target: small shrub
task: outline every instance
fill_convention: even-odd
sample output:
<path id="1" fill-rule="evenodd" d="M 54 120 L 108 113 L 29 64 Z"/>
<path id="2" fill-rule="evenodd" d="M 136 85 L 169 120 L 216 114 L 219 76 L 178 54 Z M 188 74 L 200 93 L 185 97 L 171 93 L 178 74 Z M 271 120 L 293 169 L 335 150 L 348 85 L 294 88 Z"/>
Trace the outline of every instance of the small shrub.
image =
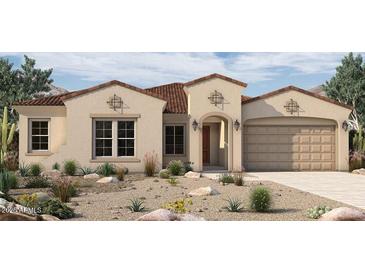
<path id="1" fill-rule="evenodd" d="M 5 170 L 4 170 L 0 172 L 0 191 L 4 193 L 4 194 L 8 194 L 7 193 L 11 187 L 11 173 L 9 171 Z"/>
<path id="2" fill-rule="evenodd" d="M 145 175 L 149 177 L 155 176 L 154 175 L 156 171 L 157 163 L 157 154 L 154 152 L 150 153 L 146 153 L 144 157 L 144 165 Z"/>
<path id="3" fill-rule="evenodd" d="M 170 210 L 176 213 L 185 213 L 188 211 L 187 206 L 189 205 L 193 205 L 192 200 L 188 199 L 179 199 L 173 202 L 167 203 L 161 207 Z"/>
<path id="4" fill-rule="evenodd" d="M 159 177 L 163 179 L 168 179 L 170 176 L 169 171 L 166 169 L 162 169 L 159 173 Z"/>
<path id="5" fill-rule="evenodd" d="M 64 165 L 63 170 L 66 175 L 70 176 L 74 176 L 76 173 L 77 169 L 77 165 L 75 161 L 73 160 L 66 160 L 64 163 Z"/>
<path id="6" fill-rule="evenodd" d="M 238 174 L 234 175 L 234 184 L 237 186 L 243 186 L 244 182 L 243 178 L 241 174 Z"/>
<path id="7" fill-rule="evenodd" d="M 42 169 L 40 165 L 41 164 L 35 163 L 33 164 L 31 164 L 30 167 L 30 174 L 33 176 L 39 176 L 41 173 Z"/>
<path id="8" fill-rule="evenodd" d="M 239 199 L 235 198 L 229 198 L 225 200 L 227 202 L 227 206 L 225 207 L 224 207 L 227 211 L 232 212 L 241 212 L 243 209 L 242 203 Z"/>
<path id="9" fill-rule="evenodd" d="M 250 208 L 258 212 L 264 212 L 268 210 L 271 206 L 271 195 L 268 189 L 264 187 L 257 187 L 251 191 L 250 198 Z"/>
<path id="10" fill-rule="evenodd" d="M 58 162 L 57 162 L 53 164 L 52 167 L 53 170 L 60 170 L 60 166 Z"/>
<path id="11" fill-rule="evenodd" d="M 119 181 L 124 181 L 125 173 L 125 169 L 123 167 L 120 167 L 116 168 L 116 176 Z"/>
<path id="12" fill-rule="evenodd" d="M 51 199 L 49 200 L 44 202 L 40 204 L 41 209 L 43 214 L 48 214 L 57 217 L 61 219 L 66 219 L 74 217 L 74 211 L 58 199 Z"/>
<path id="13" fill-rule="evenodd" d="M 232 184 L 236 181 L 234 181 L 234 177 L 232 175 L 226 174 L 224 174 L 220 176 L 219 181 L 220 182 L 222 182 L 224 184 Z"/>
<path id="14" fill-rule="evenodd" d="M 184 167 L 185 173 L 191 171 L 193 171 L 193 169 L 191 165 L 194 163 L 191 162 L 184 162 Z"/>
<path id="15" fill-rule="evenodd" d="M 184 173 L 184 165 L 182 161 L 178 160 L 173 160 L 171 161 L 170 161 L 167 167 L 168 170 L 171 175 L 176 176 L 183 175 Z"/>
<path id="16" fill-rule="evenodd" d="M 97 173 L 100 175 L 107 177 L 115 173 L 115 166 L 113 164 L 107 163 L 103 163 L 105 164 L 100 165 L 97 170 Z"/>
<path id="17" fill-rule="evenodd" d="M 33 193 L 34 194 L 24 194 L 22 195 L 17 199 L 18 203 L 26 207 L 32 208 L 36 208 L 38 205 L 38 199 L 37 194 Z"/>
<path id="18" fill-rule="evenodd" d="M 172 177 L 167 180 L 167 181 L 170 185 L 175 186 L 178 184 L 178 180 L 176 178 Z"/>
<path id="19" fill-rule="evenodd" d="M 307 216 L 312 219 L 317 219 L 327 212 L 331 211 L 331 208 L 330 208 L 326 206 L 315 206 L 317 207 L 309 208 L 307 211 Z"/>
<path id="20" fill-rule="evenodd" d="M 95 170 L 89 167 L 80 167 L 79 169 L 81 174 L 84 175 L 86 175 L 91 174 L 95 172 Z"/>
<path id="21" fill-rule="evenodd" d="M 52 191 L 55 197 L 59 198 L 61 202 L 69 202 L 71 197 L 73 197 L 77 195 L 77 190 L 75 186 L 74 186 L 69 178 L 65 177 L 60 177 L 52 186 Z"/>
<path id="22" fill-rule="evenodd" d="M 23 161 L 23 163 L 19 165 L 19 173 L 21 177 L 26 177 L 30 175 L 30 166 L 26 164 Z"/>
<path id="23" fill-rule="evenodd" d="M 47 178 L 42 176 L 37 176 L 35 177 L 31 177 L 27 179 L 25 186 L 25 188 L 46 188 L 50 187 L 50 184 Z"/>
<path id="24" fill-rule="evenodd" d="M 9 179 L 9 185 L 10 189 L 14 189 L 18 188 L 18 181 L 16 176 L 14 172 L 8 172 L 9 174 L 8 181 Z"/>
<path id="25" fill-rule="evenodd" d="M 137 198 L 138 199 L 132 199 L 128 201 L 130 201 L 130 205 L 126 207 L 132 212 L 141 212 L 145 210 L 145 207 L 143 206 L 144 202 L 141 200 Z"/>

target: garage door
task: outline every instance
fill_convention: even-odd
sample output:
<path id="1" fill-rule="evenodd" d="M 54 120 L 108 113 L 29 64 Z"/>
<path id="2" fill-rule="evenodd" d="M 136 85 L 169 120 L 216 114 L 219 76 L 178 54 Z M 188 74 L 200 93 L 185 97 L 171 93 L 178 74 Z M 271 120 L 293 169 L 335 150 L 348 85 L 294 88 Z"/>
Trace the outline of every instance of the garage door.
<path id="1" fill-rule="evenodd" d="M 246 170 L 269 171 L 288 171 L 292 170 L 309 171 L 320 171 L 335 170 L 335 126 L 273 126 L 251 125 L 244 127 L 244 165 Z"/>

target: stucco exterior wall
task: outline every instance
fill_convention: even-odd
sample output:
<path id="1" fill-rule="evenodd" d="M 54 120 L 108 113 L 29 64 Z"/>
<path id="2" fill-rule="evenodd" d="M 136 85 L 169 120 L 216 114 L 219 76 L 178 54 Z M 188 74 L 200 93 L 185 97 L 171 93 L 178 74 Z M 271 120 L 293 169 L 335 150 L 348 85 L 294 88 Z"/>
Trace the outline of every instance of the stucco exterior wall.
<path id="1" fill-rule="evenodd" d="M 268 98 L 255 101 L 242 105 L 242 118 L 243 124 L 270 123 L 286 125 L 289 124 L 305 124 L 309 125 L 322 124 L 336 124 L 336 134 L 337 170 L 348 171 L 348 133 L 342 129 L 342 125 L 343 121 L 347 120 L 351 110 L 299 92 L 292 90 Z M 300 110 L 298 114 L 291 114 L 283 107 L 289 99 L 292 99 L 298 103 L 300 107 Z M 267 118 L 270 117 L 280 117 L 285 119 L 277 119 L 270 122 L 269 120 L 255 120 L 253 119 Z M 300 119 L 303 118 L 312 118 L 310 119 Z"/>
<path id="2" fill-rule="evenodd" d="M 66 159 L 74 159 L 82 166 L 95 167 L 105 162 L 111 162 L 119 165 L 128 167 L 130 171 L 144 171 L 143 160 L 145 153 L 154 151 L 158 157 L 158 164 L 161 168 L 163 151 L 162 138 L 163 112 L 166 102 L 158 99 L 117 85 L 113 85 L 102 89 L 79 96 L 64 102 L 68 113 L 60 119 L 55 118 L 52 111 L 46 111 L 44 107 L 35 108 L 29 107 L 33 111 L 33 115 L 40 115 L 51 118 L 51 155 L 46 157 L 42 157 L 30 155 L 22 156 L 22 159 L 26 162 L 40 162 L 46 169 L 50 169 L 55 162 L 62 164 Z M 92 158 L 93 147 L 92 132 L 92 124 L 93 118 L 108 118 L 115 119 L 120 118 L 135 119 L 136 123 L 136 153 L 135 157 L 129 158 Z M 110 108 L 106 101 L 115 94 L 120 96 L 125 104 L 122 113 L 120 109 L 116 111 Z M 20 128 L 27 133 L 27 128 L 24 123 L 29 116 L 25 113 L 22 113 Z M 22 155 L 24 154 L 24 147 L 26 142 L 26 134 L 21 134 L 21 141 Z"/>
<path id="3" fill-rule="evenodd" d="M 242 169 L 241 160 L 241 149 L 242 143 L 241 138 L 241 130 L 237 131 L 233 129 L 233 122 L 237 119 L 241 124 L 241 92 L 243 87 L 227 81 L 217 78 L 213 78 L 187 87 L 186 90 L 188 97 L 188 113 L 190 117 L 189 126 L 190 124 L 190 161 L 194 162 L 193 169 L 199 171 L 203 171 L 202 156 L 202 125 L 206 118 L 213 116 L 221 117 L 227 120 L 228 126 L 227 130 L 228 132 L 228 171 L 239 171 Z M 215 106 L 214 104 L 211 104 L 208 98 L 215 90 L 223 94 L 224 100 L 224 104 Z M 195 119 L 199 124 L 199 129 L 194 131 L 192 127 L 192 123 Z"/>

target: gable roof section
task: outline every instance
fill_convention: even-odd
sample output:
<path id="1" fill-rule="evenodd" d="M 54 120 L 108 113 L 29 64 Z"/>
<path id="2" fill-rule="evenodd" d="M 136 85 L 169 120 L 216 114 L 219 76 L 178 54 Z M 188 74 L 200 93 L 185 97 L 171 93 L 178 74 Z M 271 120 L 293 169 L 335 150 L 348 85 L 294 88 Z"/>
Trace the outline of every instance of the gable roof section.
<path id="1" fill-rule="evenodd" d="M 352 110 L 354 108 L 353 107 L 346 104 L 341 103 L 337 101 L 311 92 L 294 86 L 288 86 L 283 88 L 258 96 L 242 101 L 242 104 L 245 104 L 253 102 L 259 100 L 268 98 L 277 95 L 293 90 L 316 98 L 330 103 L 335 104 L 342 107 L 347 108 Z"/>
<path id="2" fill-rule="evenodd" d="M 14 105 L 29 106 L 63 106 L 64 104 L 62 98 L 65 95 L 63 94 L 59 95 L 56 95 L 44 97 L 28 100 L 19 101 L 14 103 Z"/>
<path id="3" fill-rule="evenodd" d="M 243 87 L 247 87 L 247 84 L 243 82 L 233 79 L 229 77 L 225 76 L 215 73 L 207 76 L 203 77 L 190 81 L 186 83 L 185 82 L 185 86 L 189 86 L 200 83 L 201 82 L 212 79 L 217 78 L 233 83 Z"/>

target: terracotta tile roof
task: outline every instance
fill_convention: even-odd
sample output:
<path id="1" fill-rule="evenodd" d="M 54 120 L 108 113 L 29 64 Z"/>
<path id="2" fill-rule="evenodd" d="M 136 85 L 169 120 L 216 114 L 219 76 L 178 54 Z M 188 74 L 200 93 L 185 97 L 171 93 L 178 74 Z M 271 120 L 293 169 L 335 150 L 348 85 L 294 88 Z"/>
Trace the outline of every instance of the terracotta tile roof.
<path id="1" fill-rule="evenodd" d="M 353 107 L 346 104 L 341 103 L 337 101 L 324 96 L 319 95 L 303 89 L 293 86 L 288 86 L 283 88 L 267 93 L 260 96 L 254 97 L 244 101 L 242 101 L 242 104 L 245 104 L 253 102 L 261 99 L 265 99 L 288 91 L 294 90 L 302 93 L 319 99 L 324 101 L 338 105 L 352 110 L 354 108 Z"/>
<path id="2" fill-rule="evenodd" d="M 185 82 L 185 86 L 188 86 L 196 84 L 200 82 L 215 78 L 219 78 L 233 83 L 239 85 L 243 87 L 247 87 L 247 84 L 243 82 L 233 79 L 229 77 L 225 76 L 215 73 L 207 76 L 203 77 L 190 81 L 186 83 Z"/>
<path id="3" fill-rule="evenodd" d="M 57 95 L 49 96 L 41 98 L 31 99 L 33 100 L 27 100 L 16 102 L 15 101 L 14 105 L 34 106 L 60 106 L 64 105 L 62 98 L 65 95 L 63 94 L 59 95 Z"/>
<path id="4" fill-rule="evenodd" d="M 164 99 L 167 103 L 164 113 L 169 113 L 186 114 L 188 106 L 187 101 L 187 97 L 184 90 L 184 84 L 182 83 L 171 83 L 173 84 L 168 84 L 151 88 L 145 89 L 146 93 L 148 94 L 152 94 L 157 95 Z"/>
<path id="5" fill-rule="evenodd" d="M 251 97 L 243 95 L 241 95 L 241 101 L 242 103 L 250 99 L 251 99 Z"/>

